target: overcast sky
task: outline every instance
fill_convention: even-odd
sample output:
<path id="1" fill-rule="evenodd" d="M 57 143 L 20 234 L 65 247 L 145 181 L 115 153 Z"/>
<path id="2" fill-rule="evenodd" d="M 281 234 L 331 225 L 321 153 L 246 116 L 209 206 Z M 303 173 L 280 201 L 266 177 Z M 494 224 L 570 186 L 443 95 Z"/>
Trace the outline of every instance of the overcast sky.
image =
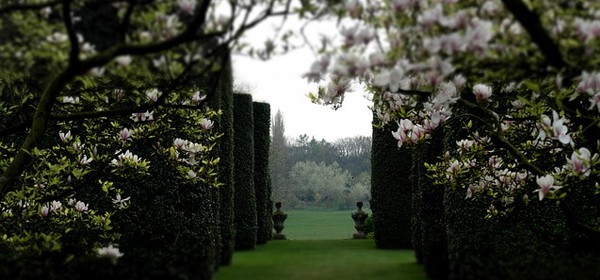
<path id="1" fill-rule="evenodd" d="M 311 91 L 316 91 L 316 84 L 309 84 L 301 75 L 310 69 L 310 66 L 315 59 L 308 46 L 290 52 L 284 55 L 275 57 L 267 61 L 262 61 L 239 55 L 233 56 L 233 62 L 235 83 L 249 86 L 254 100 L 270 103 L 272 116 L 279 110 L 283 112 L 285 123 L 285 133 L 288 138 L 295 138 L 302 134 L 313 136 L 318 140 L 334 141 L 339 138 L 361 135 L 370 136 L 372 115 L 368 108 L 369 102 L 359 90 L 347 95 L 343 106 L 336 111 L 329 107 L 311 103 L 306 95 Z M 248 34 L 248 38 L 260 44 L 272 30 L 271 25 L 263 24 Z M 312 24 L 309 32 L 320 32 L 328 29 L 322 25 Z M 306 34 L 310 36 L 317 34 Z"/>

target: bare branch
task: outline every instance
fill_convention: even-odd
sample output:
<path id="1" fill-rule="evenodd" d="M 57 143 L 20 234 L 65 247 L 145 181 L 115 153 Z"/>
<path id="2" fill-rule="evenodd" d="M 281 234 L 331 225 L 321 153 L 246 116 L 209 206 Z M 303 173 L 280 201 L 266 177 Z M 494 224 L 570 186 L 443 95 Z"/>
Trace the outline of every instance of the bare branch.
<path id="1" fill-rule="evenodd" d="M 79 45 L 79 41 L 75 32 L 73 25 L 71 13 L 71 0 L 63 0 L 62 5 L 63 21 L 67 32 L 71 47 L 69 54 L 69 63 L 74 66 L 79 60 L 79 56 L 80 50 Z"/>

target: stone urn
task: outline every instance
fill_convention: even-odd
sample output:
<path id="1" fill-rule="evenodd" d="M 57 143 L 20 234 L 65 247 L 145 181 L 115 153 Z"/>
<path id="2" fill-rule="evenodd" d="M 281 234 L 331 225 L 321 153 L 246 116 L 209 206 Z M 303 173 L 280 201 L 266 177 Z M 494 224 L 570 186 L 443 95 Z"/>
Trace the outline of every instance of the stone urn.
<path id="1" fill-rule="evenodd" d="M 357 202 L 356 204 L 358 209 L 354 212 L 351 215 L 351 216 L 355 223 L 355 228 L 357 232 L 353 234 L 353 239 L 366 239 L 366 234 L 364 233 L 365 227 L 365 222 L 368 216 L 368 214 L 362 210 L 363 204 L 362 202 Z"/>
<path id="2" fill-rule="evenodd" d="M 286 236 L 285 235 L 281 233 L 284 228 L 284 222 L 287 218 L 287 214 L 284 213 L 281 209 L 282 204 L 281 202 L 277 202 L 276 204 L 275 202 L 276 211 L 274 211 L 272 216 L 273 224 L 273 228 L 274 228 L 276 232 L 273 236 L 273 239 L 278 240 L 286 240 Z"/>

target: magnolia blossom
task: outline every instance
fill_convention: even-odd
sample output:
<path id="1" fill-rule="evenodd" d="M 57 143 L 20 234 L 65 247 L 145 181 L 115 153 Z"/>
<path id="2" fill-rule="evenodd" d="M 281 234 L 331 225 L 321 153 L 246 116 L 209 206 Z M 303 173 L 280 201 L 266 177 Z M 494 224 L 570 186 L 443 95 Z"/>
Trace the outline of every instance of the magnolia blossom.
<path id="1" fill-rule="evenodd" d="M 123 256 L 124 254 L 119 251 L 119 249 L 110 244 L 109 246 L 101 248 L 98 248 L 97 251 L 98 256 L 108 258 L 114 261 L 119 258 Z"/>
<path id="2" fill-rule="evenodd" d="M 111 165 L 116 166 L 122 166 L 125 162 L 138 163 L 142 161 L 142 160 L 139 156 L 135 155 L 128 150 L 124 153 L 120 154 L 116 158 L 111 161 Z"/>
<path id="3" fill-rule="evenodd" d="M 476 97 L 477 101 L 481 102 L 482 101 L 488 101 L 492 94 L 492 88 L 489 86 L 482 84 L 476 84 L 473 88 L 473 93 Z"/>
<path id="4" fill-rule="evenodd" d="M 557 190 L 563 187 L 559 186 L 555 186 L 554 183 L 554 179 L 552 175 L 546 175 L 542 177 L 536 177 L 536 181 L 537 183 L 540 188 L 534 191 L 534 192 L 538 192 L 540 201 L 544 199 L 548 193 L 552 193 Z"/>
<path id="5" fill-rule="evenodd" d="M 213 127 L 214 123 L 213 121 L 205 118 L 203 118 L 199 123 L 201 127 L 205 130 L 209 130 Z"/>
<path id="6" fill-rule="evenodd" d="M 49 207 L 45 205 L 41 207 L 40 211 L 40 215 L 43 217 L 49 216 L 48 215 L 50 211 Z"/>
<path id="7" fill-rule="evenodd" d="M 93 161 L 93 159 L 92 157 L 88 158 L 87 155 L 82 155 L 84 156 L 79 155 L 78 158 L 78 160 L 79 164 L 83 165 L 87 165 Z"/>
<path id="8" fill-rule="evenodd" d="M 310 68 L 309 72 L 306 73 L 302 76 L 305 78 L 310 82 L 317 82 L 321 81 L 330 64 L 330 58 L 326 56 L 320 58 L 320 60 L 313 62 L 313 63 Z"/>
<path id="9" fill-rule="evenodd" d="M 62 207 L 62 203 L 58 201 L 52 201 L 50 205 L 50 211 L 57 211 L 61 209 Z"/>
<path id="10" fill-rule="evenodd" d="M 88 209 L 88 205 L 81 201 L 77 201 L 74 206 L 76 211 L 81 212 L 86 212 Z"/>
<path id="11" fill-rule="evenodd" d="M 132 61 L 132 57 L 128 55 L 124 55 L 126 56 L 119 56 L 115 59 L 118 64 L 122 66 L 126 66 L 130 65 L 131 61 Z"/>
<path id="12" fill-rule="evenodd" d="M 154 102 L 158 101 L 158 99 L 162 94 L 158 89 L 154 88 L 152 89 L 146 90 L 145 95 L 146 93 L 147 98 Z"/>
<path id="13" fill-rule="evenodd" d="M 78 104 L 80 101 L 79 97 L 77 97 L 65 96 L 64 98 L 63 96 L 62 102 L 65 103 L 74 104 Z"/>
<path id="14" fill-rule="evenodd" d="M 553 117 L 552 121 L 547 115 L 542 115 L 541 119 L 542 123 L 537 125 L 540 127 L 538 137 L 536 138 L 543 140 L 547 137 L 555 140 L 559 140 L 561 143 L 566 144 L 572 143 L 572 139 L 568 133 L 568 127 L 563 124 L 567 121 L 564 117 L 560 118 L 557 112 L 553 110 Z"/>
<path id="15" fill-rule="evenodd" d="M 204 146 L 203 145 L 198 143 L 189 142 L 188 141 L 187 146 L 184 147 L 185 150 L 191 153 L 198 153 L 204 150 Z"/>
<path id="16" fill-rule="evenodd" d="M 154 120 L 153 115 L 154 112 L 152 111 L 145 111 L 147 112 L 139 113 L 133 113 L 131 117 L 129 118 L 131 119 L 135 122 L 139 122 L 150 121 Z"/>
<path id="17" fill-rule="evenodd" d="M 591 157 L 592 159 L 591 152 L 586 148 L 584 147 L 572 153 L 571 158 L 567 158 L 568 166 L 567 168 L 573 172 L 573 175 L 581 177 L 588 177 L 591 172 Z"/>
<path id="18" fill-rule="evenodd" d="M 173 146 L 174 145 L 176 149 L 181 149 L 185 147 L 188 143 L 188 141 L 180 138 L 176 138 L 173 142 Z"/>
<path id="19" fill-rule="evenodd" d="M 198 103 L 206 99 L 207 97 L 207 95 L 203 94 L 200 93 L 200 91 L 196 91 L 192 96 L 192 102 L 197 103 Z"/>
<path id="20" fill-rule="evenodd" d="M 127 204 L 130 199 L 130 197 L 124 198 L 122 198 L 120 193 L 117 193 L 115 199 L 112 199 L 112 203 L 116 205 L 119 209 L 123 209 L 123 208 L 127 207 Z"/>
<path id="21" fill-rule="evenodd" d="M 196 0 L 178 0 L 177 3 L 178 6 L 181 12 L 185 14 L 193 15 L 197 2 Z"/>
<path id="22" fill-rule="evenodd" d="M 131 133 L 128 129 L 129 128 L 123 128 L 119 133 L 119 139 L 120 141 L 125 142 L 132 139 L 131 138 L 132 134 Z"/>
<path id="23" fill-rule="evenodd" d="M 197 177 L 197 175 L 193 170 L 189 170 L 187 173 L 187 177 L 190 179 L 193 179 Z"/>
<path id="24" fill-rule="evenodd" d="M 68 142 L 71 138 L 71 133 L 69 130 L 67 133 L 59 132 L 59 137 L 62 142 Z"/>
<path id="25" fill-rule="evenodd" d="M 404 71 L 398 67 L 388 70 L 384 70 L 374 76 L 373 80 L 373 84 L 378 87 L 387 88 L 393 93 L 397 92 L 400 89 L 404 74 Z"/>
<path id="26" fill-rule="evenodd" d="M 51 43 L 57 43 L 64 42 L 68 40 L 68 36 L 66 34 L 58 32 L 54 32 L 53 34 L 46 37 L 46 40 Z"/>

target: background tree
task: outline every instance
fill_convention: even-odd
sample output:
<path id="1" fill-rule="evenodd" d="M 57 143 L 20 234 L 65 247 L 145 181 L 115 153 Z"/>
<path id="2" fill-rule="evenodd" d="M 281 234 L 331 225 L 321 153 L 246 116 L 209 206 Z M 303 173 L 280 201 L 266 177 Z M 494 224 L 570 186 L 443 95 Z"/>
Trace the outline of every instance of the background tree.
<path id="1" fill-rule="evenodd" d="M 283 114 L 279 109 L 272 120 L 271 133 L 270 157 L 269 161 L 271 173 L 272 187 L 272 198 L 275 202 L 279 201 L 286 202 L 287 192 L 287 181 L 286 166 L 288 165 L 286 152 L 287 140 L 285 134 L 285 123 Z"/>

